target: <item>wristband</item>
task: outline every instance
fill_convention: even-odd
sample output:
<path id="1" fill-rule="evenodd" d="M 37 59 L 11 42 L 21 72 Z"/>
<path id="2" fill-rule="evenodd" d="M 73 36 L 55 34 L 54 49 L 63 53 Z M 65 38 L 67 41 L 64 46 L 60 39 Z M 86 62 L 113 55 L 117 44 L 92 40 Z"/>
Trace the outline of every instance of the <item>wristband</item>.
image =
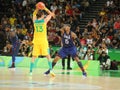
<path id="1" fill-rule="evenodd" d="M 49 11 L 48 8 L 43 9 L 46 11 Z"/>

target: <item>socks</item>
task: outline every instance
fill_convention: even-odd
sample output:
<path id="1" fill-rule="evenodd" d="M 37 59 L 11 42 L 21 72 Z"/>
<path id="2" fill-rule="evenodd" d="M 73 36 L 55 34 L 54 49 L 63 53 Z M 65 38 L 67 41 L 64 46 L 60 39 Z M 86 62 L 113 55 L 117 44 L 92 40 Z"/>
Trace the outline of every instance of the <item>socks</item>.
<path id="1" fill-rule="evenodd" d="M 49 74 L 52 69 L 50 69 L 49 70 L 45 72 L 45 74 Z M 54 67 L 56 63 L 54 62 L 52 62 L 52 68 Z M 49 65 L 49 62 L 48 63 Z M 51 66 L 51 65 L 50 64 L 50 66 Z"/>
<path id="2" fill-rule="evenodd" d="M 62 59 L 62 67 L 65 68 L 65 59 Z"/>
<path id="3" fill-rule="evenodd" d="M 34 66 L 34 63 L 32 61 L 30 64 L 30 71 L 31 73 Z"/>
<path id="4" fill-rule="evenodd" d="M 56 64 L 55 62 L 52 62 L 52 70 L 53 68 Z M 50 72 L 51 70 L 50 69 L 46 72 Z"/>
<path id="5" fill-rule="evenodd" d="M 52 62 L 50 61 L 48 61 L 49 69 L 52 70 Z"/>
<path id="6" fill-rule="evenodd" d="M 52 69 L 56 64 L 56 62 L 52 62 Z"/>
<path id="7" fill-rule="evenodd" d="M 14 67 L 15 67 L 15 63 L 13 61 L 11 66 Z"/>
<path id="8" fill-rule="evenodd" d="M 77 62 L 78 66 L 81 68 L 82 72 L 86 72 L 85 71 L 81 62 L 79 62 L 81 61 Z"/>
<path id="9" fill-rule="evenodd" d="M 55 62 L 50 63 L 52 62 L 48 62 L 49 64 L 49 68 L 50 66 L 49 70 L 52 70 L 53 68 L 56 64 Z"/>

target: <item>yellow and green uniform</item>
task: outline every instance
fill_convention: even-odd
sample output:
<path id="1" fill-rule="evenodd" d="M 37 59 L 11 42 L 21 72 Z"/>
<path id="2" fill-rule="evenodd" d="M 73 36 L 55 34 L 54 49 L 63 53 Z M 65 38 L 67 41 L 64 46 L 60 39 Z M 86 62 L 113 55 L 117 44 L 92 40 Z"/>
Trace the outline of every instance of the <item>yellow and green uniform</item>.
<path id="1" fill-rule="evenodd" d="M 34 34 L 33 38 L 34 36 L 33 41 L 33 50 L 32 54 L 34 57 L 38 57 L 40 55 L 45 56 L 49 55 L 49 50 L 47 37 L 47 33 L 46 24 L 44 20 L 45 19 L 40 19 L 42 20 L 35 20 L 34 23 Z M 54 76 L 55 76 L 54 73 L 51 72 L 52 68 L 52 63 L 50 59 L 48 57 L 48 63 L 51 75 Z M 30 67 L 30 75 L 32 75 L 32 70 L 34 66 L 34 62 L 32 61 L 31 60 Z M 36 9 L 33 13 L 33 21 L 36 16 L 37 12 L 37 11 Z"/>
<path id="2" fill-rule="evenodd" d="M 46 22 L 45 24 L 44 19 L 40 19 L 42 20 L 35 20 L 34 23 L 34 33 L 33 46 L 33 54 L 32 52 L 33 56 L 37 56 L 41 55 L 45 56 L 49 54 L 48 50 L 49 50 L 48 44 L 47 35 Z"/>

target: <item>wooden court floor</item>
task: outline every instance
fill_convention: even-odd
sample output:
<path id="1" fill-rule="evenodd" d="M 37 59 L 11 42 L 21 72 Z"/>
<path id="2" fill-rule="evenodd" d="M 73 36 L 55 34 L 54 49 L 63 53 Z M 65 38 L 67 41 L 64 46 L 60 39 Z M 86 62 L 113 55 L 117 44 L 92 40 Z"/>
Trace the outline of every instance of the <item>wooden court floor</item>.
<path id="1" fill-rule="evenodd" d="M 44 76 L 44 74 L 43 74 L 46 69 L 42 69 L 38 68 L 34 69 L 33 74 L 32 76 L 29 76 L 28 71 L 29 73 L 29 68 L 16 68 L 16 71 L 7 69 L 9 68 L 4 67 L 0 67 L 0 90 L 120 90 L 120 77 L 116 77 L 102 76 L 87 76 L 89 77 L 85 78 L 78 74 L 79 75 L 69 74 L 71 73 L 67 74 L 64 70 L 64 75 L 62 70 L 54 70 L 55 74 L 56 72 L 56 77 L 52 78 L 54 77 L 48 76 Z M 75 72 L 73 71 L 68 71 L 71 72 Z"/>

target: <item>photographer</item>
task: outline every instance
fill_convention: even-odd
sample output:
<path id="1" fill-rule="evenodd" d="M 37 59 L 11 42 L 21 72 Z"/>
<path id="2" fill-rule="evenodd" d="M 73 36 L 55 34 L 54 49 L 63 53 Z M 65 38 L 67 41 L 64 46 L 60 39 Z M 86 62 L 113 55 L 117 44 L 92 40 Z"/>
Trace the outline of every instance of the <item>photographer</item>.
<path id="1" fill-rule="evenodd" d="M 99 53 L 99 57 L 101 55 L 103 51 L 107 54 L 108 54 L 108 50 L 105 43 L 101 43 L 103 44 L 99 45 L 97 52 L 98 55 Z"/>
<path id="2" fill-rule="evenodd" d="M 102 70 L 109 70 L 110 68 L 110 63 L 111 65 L 110 60 L 110 58 L 104 50 L 99 57 L 98 59 L 100 62 L 100 66 Z"/>
<path id="3" fill-rule="evenodd" d="M 20 53 L 20 55 L 23 56 L 27 56 L 27 50 L 28 46 L 25 41 L 23 41 L 20 47 L 20 51 L 19 49 Z"/>
<path id="4" fill-rule="evenodd" d="M 87 47 L 87 50 L 83 57 L 84 60 L 93 60 L 94 58 L 94 51 L 91 44 L 90 43 Z"/>

